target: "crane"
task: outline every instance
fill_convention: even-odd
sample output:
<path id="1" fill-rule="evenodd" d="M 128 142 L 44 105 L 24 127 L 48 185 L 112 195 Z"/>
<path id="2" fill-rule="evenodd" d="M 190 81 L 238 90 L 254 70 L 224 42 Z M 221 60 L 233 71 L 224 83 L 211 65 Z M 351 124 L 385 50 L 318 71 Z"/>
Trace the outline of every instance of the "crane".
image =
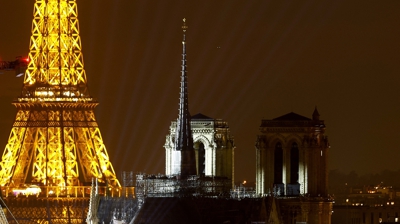
<path id="1" fill-rule="evenodd" d="M 0 72 L 5 71 L 10 71 L 14 70 L 16 75 L 16 77 L 21 77 L 25 72 L 27 68 L 29 62 L 29 58 L 23 58 L 19 56 L 20 57 L 17 57 L 15 61 L 0 61 Z"/>

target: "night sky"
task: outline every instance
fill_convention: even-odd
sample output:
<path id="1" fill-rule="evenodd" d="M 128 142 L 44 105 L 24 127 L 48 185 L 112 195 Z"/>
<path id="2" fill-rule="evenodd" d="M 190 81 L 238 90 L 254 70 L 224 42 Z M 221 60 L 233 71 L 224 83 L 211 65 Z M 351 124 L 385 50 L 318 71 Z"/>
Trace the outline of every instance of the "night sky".
<path id="1" fill-rule="evenodd" d="M 189 108 L 192 115 L 200 113 L 229 122 L 231 134 L 235 137 L 235 180 L 255 181 L 255 142 L 261 119 L 271 119 L 291 112 L 310 117 L 316 105 L 327 127 L 326 131 L 331 146 L 329 162 L 329 169 L 338 169 L 344 172 L 355 171 L 360 174 L 380 172 L 385 169 L 400 170 L 400 88 L 400 0 L 373 1 L 369 0 L 273 1 L 236 1 L 210 0 L 194 1 L 162 0 L 156 1 L 134 0 L 77 0 L 83 53 L 90 94 L 101 103 L 96 109 L 96 116 L 109 156 L 118 175 L 123 171 L 154 173 L 164 173 L 165 159 L 164 143 L 171 121 L 178 117 L 178 111 L 182 45 L 182 19 L 187 18 L 187 49 Z M 28 54 L 34 1 L 0 0 L 0 60 L 14 60 L 16 56 Z M 12 71 L 0 75 L 0 150 L 4 149 L 17 111 L 10 103 L 20 94 L 23 79 L 14 77 Z"/>

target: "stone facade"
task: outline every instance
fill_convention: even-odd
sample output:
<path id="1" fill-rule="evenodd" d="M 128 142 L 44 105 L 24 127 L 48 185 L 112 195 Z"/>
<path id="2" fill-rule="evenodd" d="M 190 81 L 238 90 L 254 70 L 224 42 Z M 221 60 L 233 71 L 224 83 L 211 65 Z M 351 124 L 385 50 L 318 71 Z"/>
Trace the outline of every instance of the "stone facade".
<path id="1" fill-rule="evenodd" d="M 234 175 L 234 151 L 235 147 L 233 138 L 230 134 L 228 123 L 220 119 L 213 119 L 201 114 L 198 114 L 191 117 L 191 128 L 194 145 L 197 176 L 213 176 L 226 177 L 232 181 L 232 185 L 233 187 Z M 172 168 L 173 167 L 172 160 L 176 133 L 176 121 L 172 121 L 170 128 L 169 133 L 166 137 L 166 141 L 164 147 L 166 151 L 166 175 L 173 175 Z"/>
<path id="2" fill-rule="evenodd" d="M 261 197 L 272 194 L 276 195 L 279 199 L 282 217 L 288 217 L 283 223 L 289 223 L 298 222 L 303 223 L 329 224 L 331 221 L 332 202 L 328 194 L 327 189 L 328 168 L 327 163 L 329 148 L 330 148 L 326 134 L 324 121 L 319 119 L 319 112 L 315 109 L 311 119 L 292 112 L 277 118 L 270 120 L 262 120 L 260 127 L 260 133 L 257 137 L 256 144 L 256 193 Z"/>

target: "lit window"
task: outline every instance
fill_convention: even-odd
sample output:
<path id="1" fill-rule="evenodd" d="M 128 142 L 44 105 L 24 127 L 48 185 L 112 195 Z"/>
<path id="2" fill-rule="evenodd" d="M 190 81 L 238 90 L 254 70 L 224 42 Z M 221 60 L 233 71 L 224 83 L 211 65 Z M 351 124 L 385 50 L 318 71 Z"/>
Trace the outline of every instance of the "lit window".
<path id="1" fill-rule="evenodd" d="M 382 223 L 382 218 L 379 218 L 379 223 Z"/>
<path id="2" fill-rule="evenodd" d="M 395 221 L 396 222 L 398 222 L 398 218 L 396 216 Z"/>

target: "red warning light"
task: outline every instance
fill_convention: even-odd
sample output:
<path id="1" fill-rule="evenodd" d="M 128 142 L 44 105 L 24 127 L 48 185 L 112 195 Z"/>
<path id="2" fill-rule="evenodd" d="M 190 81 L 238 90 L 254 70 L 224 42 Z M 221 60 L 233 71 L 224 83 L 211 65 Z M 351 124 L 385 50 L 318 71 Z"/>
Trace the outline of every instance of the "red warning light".
<path id="1" fill-rule="evenodd" d="M 24 61 L 29 62 L 29 58 L 27 57 L 28 58 L 24 58 Z"/>

